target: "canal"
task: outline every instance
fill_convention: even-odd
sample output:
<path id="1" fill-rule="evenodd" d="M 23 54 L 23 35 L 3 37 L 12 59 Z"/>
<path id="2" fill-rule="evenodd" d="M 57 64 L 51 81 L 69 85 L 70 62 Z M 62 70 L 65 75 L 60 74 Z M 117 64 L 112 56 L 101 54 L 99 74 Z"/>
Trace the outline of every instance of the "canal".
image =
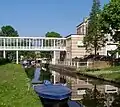
<path id="1" fill-rule="evenodd" d="M 98 80 L 91 78 L 87 78 L 87 77 L 76 74 L 77 75 L 71 75 L 63 74 L 59 72 L 55 71 L 50 71 L 48 67 L 47 69 L 42 69 L 40 75 L 40 81 L 46 80 L 50 80 L 53 83 L 60 83 L 68 87 L 72 90 L 71 100 L 74 101 L 76 101 L 81 104 L 85 106 L 86 107 L 120 107 L 120 85 L 114 84 L 107 82 L 99 80 Z M 29 71 L 31 70 L 30 76 L 28 76 L 33 78 L 33 72 L 32 72 L 34 68 L 29 68 Z M 76 107 L 74 106 L 69 106 L 72 107 Z"/>
<path id="2" fill-rule="evenodd" d="M 69 76 L 66 74 L 61 74 L 55 71 L 51 71 L 52 73 L 52 81 L 55 83 L 59 83 L 59 82 L 64 84 L 71 88 L 72 92 L 71 100 L 74 100 L 79 102 L 87 107 L 120 107 L 120 85 L 114 84 L 107 82 L 99 80 L 96 80 L 92 78 L 88 78 L 80 75 L 74 75 L 70 76 L 69 74 Z"/>

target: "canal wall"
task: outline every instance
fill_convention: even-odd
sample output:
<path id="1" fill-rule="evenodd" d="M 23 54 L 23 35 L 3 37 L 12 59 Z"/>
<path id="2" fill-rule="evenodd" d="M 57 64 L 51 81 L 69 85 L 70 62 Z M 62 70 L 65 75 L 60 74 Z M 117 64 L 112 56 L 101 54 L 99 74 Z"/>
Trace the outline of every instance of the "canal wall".
<path id="1" fill-rule="evenodd" d="M 92 61 L 92 63 L 89 63 L 88 66 L 89 69 L 100 69 L 107 68 L 111 67 L 111 62 L 107 61 Z"/>
<path id="2" fill-rule="evenodd" d="M 65 74 L 72 77 L 76 77 L 76 67 L 72 67 L 60 65 L 55 65 L 49 64 L 49 68 L 51 71 L 55 71 L 61 74 Z M 45 64 L 42 64 L 43 67 L 45 67 Z"/>

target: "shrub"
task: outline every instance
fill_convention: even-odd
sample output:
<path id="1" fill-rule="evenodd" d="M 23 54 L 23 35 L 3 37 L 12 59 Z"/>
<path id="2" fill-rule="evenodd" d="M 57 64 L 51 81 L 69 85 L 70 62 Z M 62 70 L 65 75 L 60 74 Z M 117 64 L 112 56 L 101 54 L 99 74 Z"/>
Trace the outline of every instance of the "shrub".
<path id="1" fill-rule="evenodd" d="M 0 65 L 3 65 L 11 62 L 11 60 L 7 58 L 0 58 Z"/>
<path id="2" fill-rule="evenodd" d="M 87 72 L 92 71 L 99 71 L 101 70 L 97 68 L 89 69 L 90 68 L 86 69 Z"/>

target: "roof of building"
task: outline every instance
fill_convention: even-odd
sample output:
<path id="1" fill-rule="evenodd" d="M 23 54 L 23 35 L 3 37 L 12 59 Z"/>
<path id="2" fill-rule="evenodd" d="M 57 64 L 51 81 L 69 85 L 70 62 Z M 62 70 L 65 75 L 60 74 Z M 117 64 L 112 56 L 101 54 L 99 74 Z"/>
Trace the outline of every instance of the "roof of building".
<path id="1" fill-rule="evenodd" d="M 84 22 L 81 22 L 80 24 L 75 27 L 77 27 L 81 26 Z"/>
<path id="2" fill-rule="evenodd" d="M 78 27 L 82 25 L 82 24 L 88 20 L 90 19 L 87 17 L 85 18 L 84 18 L 82 22 L 80 24 L 75 27 Z"/>
<path id="3" fill-rule="evenodd" d="M 67 36 L 64 38 L 69 38 L 75 36 L 84 36 L 80 34 L 71 34 Z"/>
<path id="4" fill-rule="evenodd" d="M 72 35 L 79 35 L 77 34 L 69 34 L 69 35 L 64 38 L 66 38 L 70 37 Z"/>

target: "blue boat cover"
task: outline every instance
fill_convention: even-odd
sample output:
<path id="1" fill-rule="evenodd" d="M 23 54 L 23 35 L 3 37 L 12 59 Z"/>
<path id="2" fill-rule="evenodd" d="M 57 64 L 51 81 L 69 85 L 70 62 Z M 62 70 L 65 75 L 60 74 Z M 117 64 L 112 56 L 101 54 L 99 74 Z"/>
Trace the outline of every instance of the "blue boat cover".
<path id="1" fill-rule="evenodd" d="M 68 88 L 64 86 L 60 85 L 56 85 L 50 84 L 48 81 L 47 83 L 38 85 L 34 87 L 34 89 L 39 96 L 43 98 L 57 100 L 62 100 L 70 97 L 71 95 L 71 90 Z"/>

